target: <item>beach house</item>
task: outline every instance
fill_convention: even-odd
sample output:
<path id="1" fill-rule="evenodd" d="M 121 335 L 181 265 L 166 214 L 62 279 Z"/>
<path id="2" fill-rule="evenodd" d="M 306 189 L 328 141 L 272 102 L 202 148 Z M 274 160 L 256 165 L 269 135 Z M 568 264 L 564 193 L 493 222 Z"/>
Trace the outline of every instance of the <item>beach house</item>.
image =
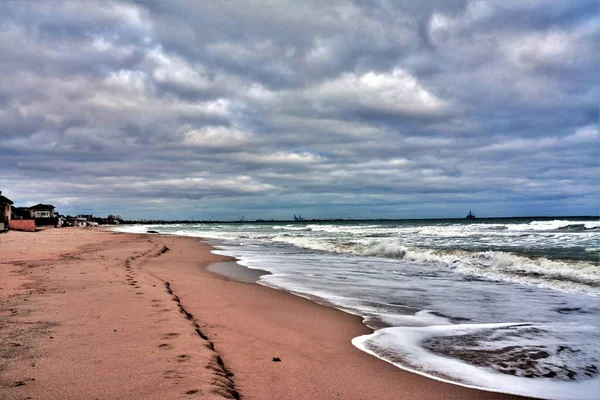
<path id="1" fill-rule="evenodd" d="M 8 223 L 11 219 L 13 201 L 2 195 L 2 191 L 0 191 L 0 233 L 6 230 L 8 226 Z"/>
<path id="2" fill-rule="evenodd" d="M 53 205 L 45 204 L 40 203 L 29 208 L 31 215 L 31 217 L 36 219 L 43 218 L 56 218 L 56 210 Z"/>
<path id="3" fill-rule="evenodd" d="M 15 219 L 19 220 L 26 219 L 33 219 L 32 214 L 32 213 L 28 207 L 17 207 L 13 206 L 12 209 L 12 218 Z"/>

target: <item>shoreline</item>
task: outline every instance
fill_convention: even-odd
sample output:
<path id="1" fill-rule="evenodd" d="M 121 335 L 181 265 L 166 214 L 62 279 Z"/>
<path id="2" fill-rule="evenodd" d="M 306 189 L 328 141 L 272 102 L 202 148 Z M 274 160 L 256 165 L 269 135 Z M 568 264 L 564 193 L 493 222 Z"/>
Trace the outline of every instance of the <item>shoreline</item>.
<path id="1" fill-rule="evenodd" d="M 0 361 L 0 397 L 9 399 L 26 397 L 61 398 L 99 397 L 104 398 L 188 398 L 192 397 L 260 399 L 269 398 L 318 399 L 336 398 L 359 399 L 394 398 L 419 399 L 513 399 L 522 397 L 466 388 L 410 373 L 359 350 L 351 344 L 352 338 L 373 332 L 363 324 L 361 318 L 264 285 L 243 283 L 216 274 L 206 268 L 216 262 L 232 262 L 233 258 L 215 255 L 209 245 L 196 238 L 166 235 L 146 235 L 66 228 L 34 233 L 11 233 L 2 236 L 0 327 L 14 347 L 3 346 Z"/>
<path id="2" fill-rule="evenodd" d="M 248 284 L 254 284 L 258 286 L 286 294 L 309 302 L 309 303 L 318 307 L 325 307 L 334 310 L 352 318 L 362 327 L 365 332 L 349 341 L 353 348 L 399 370 L 403 373 L 407 373 L 444 384 L 463 388 L 469 390 L 494 394 L 498 396 L 510 396 L 507 398 L 526 399 L 531 398 L 529 397 L 478 387 L 471 385 L 456 382 L 439 377 L 434 376 L 392 363 L 376 354 L 353 344 L 353 339 L 358 338 L 360 336 L 372 334 L 376 331 L 363 323 L 364 316 L 352 313 L 324 300 L 300 293 L 296 293 L 282 288 L 270 286 L 259 282 L 259 278 L 264 275 L 271 275 L 269 271 L 257 268 L 251 268 L 239 263 L 239 260 L 233 256 L 223 254 L 222 250 L 217 249 L 210 239 L 190 236 L 161 234 L 167 237 L 171 236 L 175 236 L 188 239 L 198 239 L 201 243 L 210 247 L 211 253 L 221 257 L 227 257 L 231 259 L 230 261 L 220 262 L 216 262 L 206 265 L 204 269 L 222 279 L 230 280 L 236 282 Z"/>
<path id="3" fill-rule="evenodd" d="M 240 264 L 236 261 L 225 261 L 212 263 L 206 267 L 209 272 L 212 272 L 223 277 L 231 279 L 238 282 L 249 283 L 258 283 L 261 276 L 270 274 L 270 272 L 265 270 L 249 268 Z"/>
<path id="4" fill-rule="evenodd" d="M 260 276 L 272 274 L 269 271 L 256 268 L 251 268 L 239 263 L 237 258 L 232 256 L 224 255 L 224 257 L 233 257 L 235 261 L 216 262 L 205 266 L 206 270 L 222 278 L 231 280 L 242 283 L 247 283 L 260 285 L 264 287 L 289 294 L 307 300 L 315 305 L 334 309 L 358 318 L 360 324 L 366 328 L 367 332 L 364 337 L 377 331 L 365 325 L 363 321 L 364 316 L 352 313 L 337 307 L 333 304 L 302 294 L 292 292 L 283 288 L 269 286 L 259 283 Z M 374 352 L 354 344 L 354 340 L 360 338 L 360 336 L 351 339 L 352 345 L 359 350 L 374 357 L 383 362 L 391 365 L 405 372 L 421 376 L 427 379 L 434 380 L 443 383 L 483 392 L 494 393 L 501 395 L 515 396 L 520 399 L 538 399 L 535 397 L 530 397 L 478 387 L 473 385 L 466 384 L 435 376 L 393 363 Z M 200 238 L 203 243 L 211 247 L 211 252 L 216 249 L 207 238 Z"/>

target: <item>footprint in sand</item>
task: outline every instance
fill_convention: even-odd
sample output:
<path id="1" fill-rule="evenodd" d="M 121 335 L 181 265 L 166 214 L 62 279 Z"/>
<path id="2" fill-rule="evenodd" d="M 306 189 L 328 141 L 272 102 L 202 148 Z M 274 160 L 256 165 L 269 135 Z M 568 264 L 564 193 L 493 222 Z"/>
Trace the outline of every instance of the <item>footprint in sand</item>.
<path id="1" fill-rule="evenodd" d="M 164 372 L 163 376 L 167 379 L 180 379 L 184 378 L 176 371 L 172 370 L 168 370 Z"/>
<path id="2" fill-rule="evenodd" d="M 163 339 L 172 339 L 180 335 L 177 333 L 168 333 L 163 336 Z"/>

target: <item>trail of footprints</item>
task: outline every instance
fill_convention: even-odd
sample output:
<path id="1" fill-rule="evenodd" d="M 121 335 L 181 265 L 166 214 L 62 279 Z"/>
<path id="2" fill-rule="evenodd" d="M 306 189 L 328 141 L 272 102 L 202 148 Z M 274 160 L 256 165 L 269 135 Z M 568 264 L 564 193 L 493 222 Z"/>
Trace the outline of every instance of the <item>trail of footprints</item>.
<path id="1" fill-rule="evenodd" d="M 212 359 L 206 367 L 213 373 L 214 377 L 213 383 L 216 387 L 213 392 L 222 396 L 225 398 L 239 400 L 241 396 L 235 386 L 233 379 L 234 374 L 227 369 L 222 359 L 216 351 L 214 344 L 201 330 L 193 315 L 186 310 L 182 304 L 178 296 L 173 293 L 169 282 L 164 282 L 165 287 L 167 292 L 172 296 L 172 300 L 177 304 L 179 310 L 186 320 L 190 322 L 197 335 L 205 342 L 204 346 L 213 352 Z M 132 269 L 132 262 L 151 253 L 155 252 L 154 256 L 157 257 L 169 251 L 168 246 L 162 246 L 159 250 L 156 244 L 151 249 L 143 253 L 133 255 L 124 262 L 126 273 L 126 278 L 127 284 L 137 289 L 141 288 L 136 278 L 136 274 Z M 161 337 L 165 341 L 157 346 L 161 349 L 168 350 L 174 347 L 166 341 L 176 338 L 180 334 L 174 333 L 167 333 Z M 172 370 L 168 370 L 163 373 L 164 378 L 169 379 L 179 380 L 183 378 L 177 371 Z M 176 357 L 177 362 L 185 362 L 190 360 L 190 356 L 185 354 L 181 354 Z M 152 300 L 152 307 L 157 309 L 161 307 L 160 300 L 155 300 Z M 190 389 L 185 394 L 192 395 L 198 393 L 199 389 Z M 163 308 L 159 311 L 164 312 L 172 311 L 168 308 Z M 136 292 L 136 295 L 142 295 L 144 292 Z"/>
<path id="2" fill-rule="evenodd" d="M 173 293 L 169 282 L 164 282 L 166 290 L 172 296 L 172 300 L 177 304 L 179 310 L 186 320 L 190 322 L 196 333 L 204 342 L 204 346 L 213 352 L 212 358 L 210 362 L 206 367 L 214 374 L 214 384 L 216 388 L 213 393 L 219 394 L 226 398 L 239 400 L 241 397 L 235 386 L 233 379 L 234 374 L 227 369 L 222 359 L 216 351 L 214 344 L 201 330 L 193 315 L 185 309 L 178 296 Z M 189 360 L 189 355 L 179 355 L 176 361 L 183 362 Z M 178 334 L 167 334 L 163 338 L 172 337 L 168 335 L 176 336 Z M 188 391 L 187 394 L 193 394 L 198 391 Z"/>
<path id="3" fill-rule="evenodd" d="M 150 241 L 153 245 L 153 247 L 147 251 L 139 254 L 135 254 L 130 257 L 126 259 L 124 263 L 126 272 L 126 278 L 127 284 L 135 288 L 136 289 L 140 289 L 141 287 L 136 279 L 136 273 L 132 269 L 131 263 L 137 259 L 145 256 L 151 253 L 157 249 L 159 246 Z M 169 250 L 167 246 L 163 246 L 156 255 L 157 256 L 163 254 Z M 136 292 L 137 296 L 143 294 L 143 292 Z"/>

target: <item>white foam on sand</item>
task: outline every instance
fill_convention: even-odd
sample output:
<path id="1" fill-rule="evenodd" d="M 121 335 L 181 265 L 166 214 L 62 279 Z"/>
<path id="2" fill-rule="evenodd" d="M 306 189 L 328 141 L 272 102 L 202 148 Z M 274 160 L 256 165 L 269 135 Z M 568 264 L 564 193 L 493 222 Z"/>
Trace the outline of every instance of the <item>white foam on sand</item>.
<path id="1" fill-rule="evenodd" d="M 600 377 L 574 381 L 562 381 L 549 379 L 534 379 L 509 375 L 469 364 L 457 359 L 435 354 L 422 347 L 423 341 L 431 337 L 471 333 L 480 330 L 517 326 L 522 324 L 501 323 L 503 324 L 471 324 L 416 327 L 396 327 L 380 329 L 371 334 L 357 337 L 352 340 L 353 346 L 403 369 L 438 380 L 463 386 L 485 390 L 540 398 L 568 400 L 596 400 L 600 398 Z"/>
<path id="2" fill-rule="evenodd" d="M 120 226 L 112 228 L 112 230 L 116 232 L 129 233 L 147 233 L 148 229 L 148 226 L 144 225 L 122 225 L 124 226 Z"/>

